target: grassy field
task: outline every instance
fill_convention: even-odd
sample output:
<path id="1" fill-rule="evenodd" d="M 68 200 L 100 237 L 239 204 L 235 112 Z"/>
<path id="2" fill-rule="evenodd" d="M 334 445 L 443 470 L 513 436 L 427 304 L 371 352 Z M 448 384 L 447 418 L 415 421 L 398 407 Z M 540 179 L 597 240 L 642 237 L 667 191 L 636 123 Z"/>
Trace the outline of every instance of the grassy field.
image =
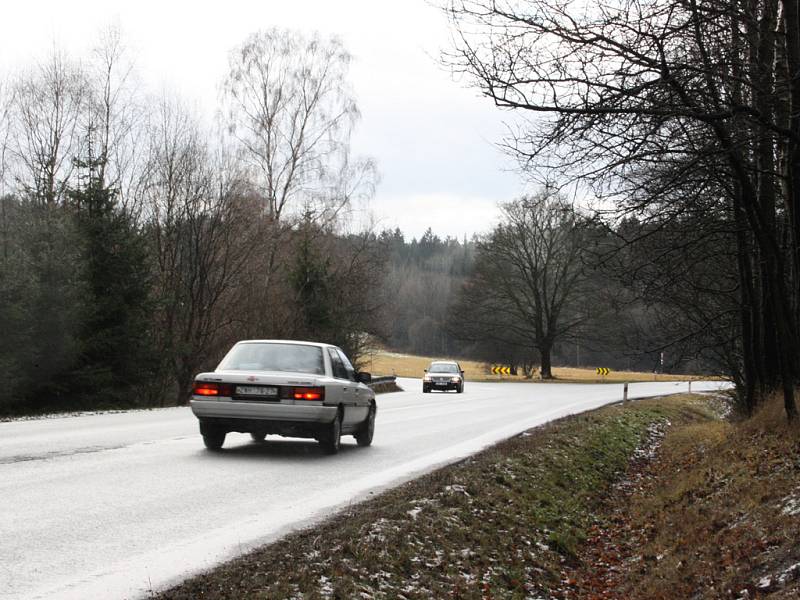
<path id="1" fill-rule="evenodd" d="M 431 361 L 439 359 L 454 360 L 446 357 L 424 357 L 379 350 L 366 354 L 363 368 L 375 375 L 391 375 L 420 378 Z M 597 375 L 594 368 L 553 367 L 553 371 L 556 381 L 565 382 L 619 383 L 624 382 L 659 381 L 687 381 L 701 378 L 694 376 L 621 371 L 612 371 L 606 376 Z M 537 382 L 542 381 L 536 376 L 532 379 L 527 379 L 523 376 L 495 375 L 490 373 L 491 365 L 469 360 L 459 360 L 468 381 L 520 381 Z"/>

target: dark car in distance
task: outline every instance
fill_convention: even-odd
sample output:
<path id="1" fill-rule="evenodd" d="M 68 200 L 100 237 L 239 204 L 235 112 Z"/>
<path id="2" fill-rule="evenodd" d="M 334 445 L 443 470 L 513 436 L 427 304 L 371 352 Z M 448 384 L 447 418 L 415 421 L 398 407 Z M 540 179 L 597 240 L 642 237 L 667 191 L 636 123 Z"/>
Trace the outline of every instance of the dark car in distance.
<path id="1" fill-rule="evenodd" d="M 423 393 L 428 393 L 433 390 L 446 391 L 454 390 L 458 393 L 462 393 L 464 389 L 464 372 L 456 361 L 433 361 L 425 371 L 423 379 Z"/>

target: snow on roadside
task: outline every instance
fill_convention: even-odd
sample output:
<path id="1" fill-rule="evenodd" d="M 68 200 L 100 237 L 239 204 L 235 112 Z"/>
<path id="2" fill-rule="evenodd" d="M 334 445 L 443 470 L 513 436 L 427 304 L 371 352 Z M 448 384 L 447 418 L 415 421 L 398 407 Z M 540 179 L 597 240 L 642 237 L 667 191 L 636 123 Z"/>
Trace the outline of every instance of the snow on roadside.
<path id="1" fill-rule="evenodd" d="M 800 488 L 797 488 L 796 490 L 783 499 L 781 513 L 787 516 L 796 516 L 800 515 Z"/>

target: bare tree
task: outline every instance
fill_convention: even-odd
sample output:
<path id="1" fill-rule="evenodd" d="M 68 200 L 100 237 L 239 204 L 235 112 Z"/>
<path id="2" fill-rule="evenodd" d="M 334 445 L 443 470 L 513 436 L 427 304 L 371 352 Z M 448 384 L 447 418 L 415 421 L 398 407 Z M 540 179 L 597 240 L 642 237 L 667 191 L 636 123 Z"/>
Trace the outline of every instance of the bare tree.
<path id="1" fill-rule="evenodd" d="M 242 272 L 255 245 L 253 232 L 258 223 L 241 203 L 242 188 L 240 179 L 215 158 L 197 121 L 175 100 L 161 99 L 149 122 L 149 160 L 142 188 L 155 260 L 156 296 L 159 312 L 157 318 L 158 345 L 169 359 L 169 374 L 175 383 L 178 402 L 184 402 L 192 377 L 220 345 L 229 341 L 223 337 L 238 313 L 230 308 L 238 287 L 248 283 Z"/>
<path id="2" fill-rule="evenodd" d="M 359 115 L 347 78 L 350 56 L 336 39 L 307 38 L 296 32 L 273 29 L 253 34 L 230 55 L 229 74 L 224 85 L 224 111 L 230 132 L 242 145 L 244 158 L 251 166 L 259 188 L 265 197 L 267 214 L 278 222 L 287 211 L 306 212 L 310 206 L 320 211 L 338 211 L 350 196 L 342 193 L 342 178 L 350 180 L 352 165 L 349 148 L 350 137 Z"/>
<path id="3" fill-rule="evenodd" d="M 241 156 L 248 166 L 254 187 L 263 199 L 265 213 L 271 224 L 268 256 L 262 275 L 269 291 L 278 260 L 277 254 L 287 227 L 301 216 L 323 226 L 334 223 L 357 196 L 370 194 L 375 178 L 373 162 L 354 159 L 350 151 L 350 137 L 359 115 L 347 77 L 350 57 L 337 39 L 324 39 L 317 35 L 310 37 L 291 31 L 272 29 L 253 34 L 230 54 L 229 73 L 223 87 L 223 117 L 230 133 L 239 145 Z M 273 330 L 279 325 L 265 322 L 261 329 Z"/>
<path id="4" fill-rule="evenodd" d="M 0 238 L 2 245 L 2 259 L 4 264 L 8 259 L 10 243 L 9 219 L 8 215 L 9 203 L 7 197 L 8 192 L 7 169 L 7 155 L 9 144 L 9 135 L 10 131 L 9 114 L 11 107 L 11 99 L 8 85 L 4 82 L 0 82 L 0 224 Z"/>
<path id="5" fill-rule="evenodd" d="M 87 87 L 84 73 L 79 66 L 62 53 L 55 49 L 48 59 L 29 72 L 18 77 L 14 83 L 14 90 L 9 141 L 9 157 L 14 173 L 15 184 L 25 193 L 44 205 L 52 205 L 63 201 L 69 178 L 73 170 L 72 159 L 79 154 L 78 149 L 81 142 L 80 118 L 87 99 Z"/>
<path id="6" fill-rule="evenodd" d="M 141 207 L 135 205 L 135 201 L 138 197 L 134 189 L 143 167 L 143 107 L 133 63 L 123 42 L 122 34 L 118 28 L 111 27 L 101 32 L 97 45 L 93 48 L 87 68 L 87 76 L 91 84 L 88 106 L 83 119 L 83 127 L 91 131 L 92 153 L 99 158 L 97 175 L 103 184 L 116 191 L 116 199 L 129 215 L 137 216 Z"/>
<path id="7" fill-rule="evenodd" d="M 522 158 L 527 168 L 554 169 L 592 187 L 595 194 L 617 202 L 623 210 L 674 216 L 679 210 L 691 213 L 703 206 L 703 189 L 711 182 L 726 191 L 718 201 L 744 229 L 739 250 L 752 249 L 739 264 L 740 285 L 746 290 L 741 324 L 749 376 L 760 377 L 752 362 L 754 356 L 773 356 L 766 365 L 778 375 L 761 381 L 766 391 L 780 387 L 789 419 L 797 416 L 793 387 L 800 371 L 800 348 L 797 343 L 798 319 L 800 230 L 797 226 L 798 131 L 797 56 L 797 11 L 785 1 L 781 15 L 774 0 L 752 2 L 673 0 L 623 0 L 591 6 L 542 0 L 454 0 L 447 5 L 456 31 L 455 49 L 447 60 L 473 78 L 473 82 L 498 105 L 538 116 L 525 123 L 507 145 Z M 689 179 L 699 185 L 676 203 L 673 191 Z M 783 190 L 776 183 L 783 178 Z"/>
<path id="8" fill-rule="evenodd" d="M 457 306 L 464 328 L 464 338 L 478 337 L 510 346 L 539 351 L 542 378 L 552 378 L 552 353 L 554 345 L 582 322 L 583 317 L 574 311 L 572 306 L 578 297 L 583 276 L 581 228 L 578 217 L 564 200 L 547 189 L 536 196 L 523 198 L 503 205 L 503 222 L 478 246 L 474 276 L 466 284 Z"/>
<path id="9" fill-rule="evenodd" d="M 7 154 L 9 144 L 10 126 L 10 112 L 12 108 L 13 96 L 7 81 L 0 79 L 0 185 L 4 186 L 0 191 L 0 195 L 4 194 L 6 190 L 5 187 L 7 183 L 6 178 Z"/>

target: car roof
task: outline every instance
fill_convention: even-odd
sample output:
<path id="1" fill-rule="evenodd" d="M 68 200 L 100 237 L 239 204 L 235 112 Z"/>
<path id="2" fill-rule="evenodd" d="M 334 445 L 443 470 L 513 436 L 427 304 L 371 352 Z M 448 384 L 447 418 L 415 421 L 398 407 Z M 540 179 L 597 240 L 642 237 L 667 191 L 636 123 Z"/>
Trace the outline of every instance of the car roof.
<path id="1" fill-rule="evenodd" d="M 333 347 L 333 345 L 328 343 L 307 341 L 279 339 L 252 339 L 250 340 L 242 340 L 236 343 L 239 344 L 249 344 L 253 343 L 276 344 L 287 344 L 304 345 L 322 347 Z"/>
<path id="2" fill-rule="evenodd" d="M 457 361 L 443 360 L 435 360 L 430 362 L 431 365 L 436 364 L 447 364 L 458 365 Z"/>

